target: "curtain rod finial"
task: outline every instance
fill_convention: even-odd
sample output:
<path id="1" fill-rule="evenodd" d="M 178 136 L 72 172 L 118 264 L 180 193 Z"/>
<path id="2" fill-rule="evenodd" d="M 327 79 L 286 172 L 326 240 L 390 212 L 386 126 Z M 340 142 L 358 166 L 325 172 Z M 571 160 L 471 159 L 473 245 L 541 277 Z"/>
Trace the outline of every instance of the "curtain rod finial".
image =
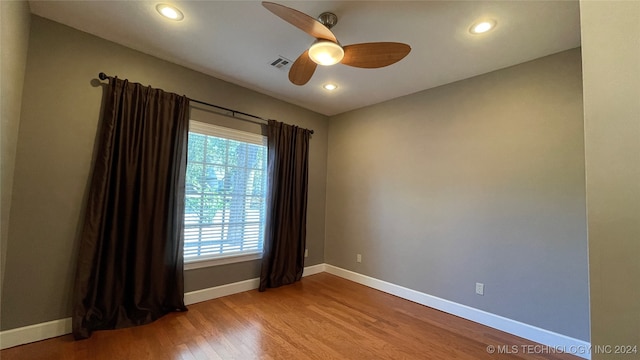
<path id="1" fill-rule="evenodd" d="M 100 72 L 98 76 L 100 80 L 105 80 L 109 77 L 103 72 Z"/>

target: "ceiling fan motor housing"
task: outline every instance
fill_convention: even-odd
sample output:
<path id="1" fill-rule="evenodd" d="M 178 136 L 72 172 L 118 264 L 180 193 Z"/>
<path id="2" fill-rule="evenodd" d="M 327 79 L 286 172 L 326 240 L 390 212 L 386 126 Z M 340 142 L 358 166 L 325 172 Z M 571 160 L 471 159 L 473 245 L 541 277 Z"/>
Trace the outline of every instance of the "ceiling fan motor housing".
<path id="1" fill-rule="evenodd" d="M 337 16 L 334 14 L 330 12 L 324 12 L 317 17 L 318 21 L 328 28 L 330 29 L 337 24 L 338 20 Z"/>

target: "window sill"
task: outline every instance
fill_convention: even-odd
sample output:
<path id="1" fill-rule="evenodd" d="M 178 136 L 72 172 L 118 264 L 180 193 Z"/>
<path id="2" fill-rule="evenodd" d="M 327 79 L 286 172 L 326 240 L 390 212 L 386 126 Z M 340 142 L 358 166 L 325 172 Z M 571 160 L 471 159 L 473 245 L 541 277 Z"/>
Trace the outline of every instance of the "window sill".
<path id="1" fill-rule="evenodd" d="M 195 259 L 189 260 L 185 260 L 184 266 L 184 270 L 189 270 L 201 268 L 210 267 L 227 264 L 257 260 L 262 258 L 262 252 L 257 252 L 253 253 L 246 253 L 242 254 L 211 258 Z"/>

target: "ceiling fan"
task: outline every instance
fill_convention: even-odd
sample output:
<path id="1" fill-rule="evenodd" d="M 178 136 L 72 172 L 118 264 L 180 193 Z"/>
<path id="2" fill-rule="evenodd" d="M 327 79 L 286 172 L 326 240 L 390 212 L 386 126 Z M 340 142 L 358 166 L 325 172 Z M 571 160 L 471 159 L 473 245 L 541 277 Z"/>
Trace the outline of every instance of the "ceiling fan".
<path id="1" fill-rule="evenodd" d="M 330 30 L 337 22 L 337 16 L 329 12 L 324 12 L 316 19 L 297 10 L 271 2 L 261 2 L 264 7 L 282 19 L 314 37 L 316 41 L 295 60 L 289 72 L 289 80 L 295 85 L 304 85 L 309 81 L 315 71 L 318 64 L 327 66 L 339 63 L 360 68 L 381 68 L 396 63 L 402 59 L 412 50 L 408 44 L 393 42 L 378 42 L 364 43 L 342 46 Z"/>

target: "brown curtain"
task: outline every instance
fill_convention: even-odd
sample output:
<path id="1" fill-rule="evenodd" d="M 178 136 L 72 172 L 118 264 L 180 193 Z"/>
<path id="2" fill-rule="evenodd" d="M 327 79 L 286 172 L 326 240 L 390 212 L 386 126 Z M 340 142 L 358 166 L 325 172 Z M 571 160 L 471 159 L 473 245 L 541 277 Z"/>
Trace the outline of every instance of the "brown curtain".
<path id="1" fill-rule="evenodd" d="M 262 262 L 259 291 L 292 283 L 301 279 L 304 266 L 304 256 L 306 236 L 306 225 L 308 178 L 308 159 L 310 131 L 294 126 L 281 123 L 270 119 L 267 126 L 268 152 L 268 182 L 267 215 L 265 227 L 264 252 Z"/>
<path id="2" fill-rule="evenodd" d="M 149 323 L 169 312 L 187 310 L 184 304 L 182 231 L 184 206 L 184 189 L 189 110 L 188 98 L 115 78 L 110 78 L 103 110 L 100 139 L 89 194 L 80 246 L 74 293 L 73 334 L 76 339 L 88 338 L 94 330 L 120 328 Z"/>

